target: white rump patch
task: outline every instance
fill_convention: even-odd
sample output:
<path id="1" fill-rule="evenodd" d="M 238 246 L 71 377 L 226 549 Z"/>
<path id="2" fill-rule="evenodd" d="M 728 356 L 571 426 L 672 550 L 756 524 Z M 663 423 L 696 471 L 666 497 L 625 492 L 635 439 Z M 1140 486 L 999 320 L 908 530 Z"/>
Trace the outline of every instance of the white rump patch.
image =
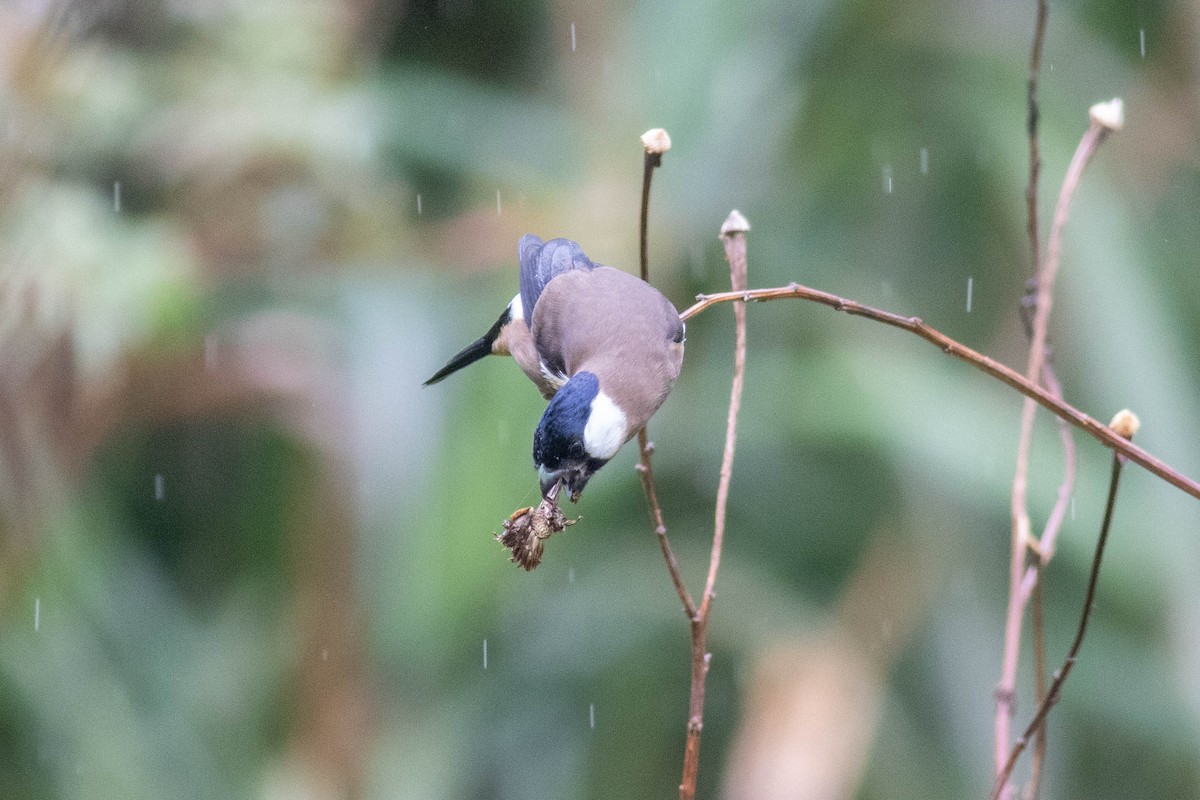
<path id="1" fill-rule="evenodd" d="M 627 417 L 609 396 L 600 391 L 592 401 L 590 415 L 585 427 L 583 441 L 586 450 L 591 457 L 606 460 L 612 458 L 624 443 L 627 437 Z"/>
<path id="2" fill-rule="evenodd" d="M 518 293 L 509 304 L 510 313 L 512 320 L 524 320 L 523 307 L 520 294 Z"/>

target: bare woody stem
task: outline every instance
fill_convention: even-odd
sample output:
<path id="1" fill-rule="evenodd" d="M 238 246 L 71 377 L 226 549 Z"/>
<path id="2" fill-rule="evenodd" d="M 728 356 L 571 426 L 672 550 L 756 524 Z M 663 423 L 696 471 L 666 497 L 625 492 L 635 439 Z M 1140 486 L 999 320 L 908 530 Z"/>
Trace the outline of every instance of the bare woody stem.
<path id="1" fill-rule="evenodd" d="M 649 439 L 647 430 L 644 426 L 638 433 L 640 459 L 637 468 L 643 487 L 661 551 L 673 584 L 688 619 L 693 619 L 696 614 L 696 606 L 683 581 L 668 537 L 663 514 L 657 495 L 652 465 L 653 444 Z M 640 247 L 640 267 L 642 280 L 648 280 L 648 215 L 650 190 L 654 169 L 661 165 L 662 155 L 670 146 L 670 140 L 665 130 L 653 129 L 643 134 L 641 139 L 645 153 L 639 229 Z"/>
<path id="2" fill-rule="evenodd" d="M 793 283 L 783 287 L 700 295 L 697 302 L 682 313 L 681 318 L 688 320 L 712 306 L 723 302 L 798 299 L 812 301 L 855 316 L 860 316 L 911 332 L 934 345 L 945 353 L 966 362 L 1034 400 L 1050 411 L 1163 480 L 1200 500 L 1200 483 L 1176 470 L 1141 448 L 1113 433 L 1107 426 L 1056 397 L 1043 388 L 1030 382 L 1010 368 L 954 340 L 925 323 L 919 317 L 909 317 L 878 309 L 826 292 Z"/>
<path id="3" fill-rule="evenodd" d="M 690 621 L 696 614 L 696 604 L 685 587 L 678 567 L 678 563 L 668 538 L 662 510 L 657 497 L 655 481 L 651 465 L 653 445 L 648 439 L 647 431 L 644 427 L 638 434 L 640 460 L 637 469 L 642 482 L 658 541 L 674 587 L 683 607 L 684 612 Z"/>
<path id="4" fill-rule="evenodd" d="M 649 281 L 648 260 L 648 219 L 649 197 L 653 171 L 661 165 L 662 154 L 653 152 L 647 149 L 644 154 L 644 165 L 640 219 L 639 223 L 640 265 L 640 274 L 643 281 Z"/>
<path id="5" fill-rule="evenodd" d="M 720 560 L 726 524 L 726 516 L 736 443 L 738 419 L 743 388 L 746 357 L 746 308 L 743 302 L 734 302 L 735 326 L 735 357 L 724 448 L 714 515 L 714 534 L 710 557 L 710 564 L 700 608 L 701 619 L 707 619 Z M 729 216 L 721 228 L 721 235 L 727 260 L 730 266 L 732 291 L 745 291 L 747 287 L 747 262 L 745 233 L 749 231 L 749 224 L 741 214 L 735 210 Z"/>
<path id="6" fill-rule="evenodd" d="M 746 359 L 746 317 L 744 303 L 734 301 L 735 323 L 735 355 L 725 441 L 714 514 L 714 528 L 709 567 L 700 606 L 691 623 L 692 663 L 688 726 L 680 793 L 681 800 L 691 800 L 695 797 L 704 706 L 706 681 L 711 659 L 706 647 L 707 626 L 720 562 L 726 528 L 728 500 L 731 483 Z M 745 234 L 750 228 L 742 214 L 734 210 L 721 227 L 721 236 L 729 265 L 732 289 L 744 291 L 747 284 L 747 271 Z"/>
<path id="7" fill-rule="evenodd" d="M 661 166 L 663 154 L 669 150 L 671 145 L 670 137 L 664 129 L 656 128 L 647 131 L 640 137 L 644 151 L 644 165 L 639 228 L 640 256 L 640 274 L 643 281 L 649 281 L 648 254 L 648 222 L 650 187 L 654 169 Z"/>
<path id="8" fill-rule="evenodd" d="M 1039 705 L 1032 719 L 1022 734 L 1016 741 L 1002 763 L 990 796 L 991 800 L 997 800 L 1003 793 L 1017 761 L 1033 736 L 1042 730 L 1049 712 L 1060 698 L 1063 684 L 1076 662 L 1082 645 L 1093 608 L 1098 578 L 1104 551 L 1111 526 L 1124 459 L 1120 453 L 1114 452 L 1112 468 L 1104 515 L 1094 555 L 1082 613 L 1075 637 L 1062 667 L 1056 672 L 1046 695 Z M 1128 432 L 1129 437 L 1136 428 L 1136 418 L 1134 418 L 1134 425 Z M 1119 427 L 1115 419 L 1112 427 Z"/>
<path id="9" fill-rule="evenodd" d="M 1077 469 L 1076 450 L 1070 427 L 1061 419 L 1057 419 L 1064 459 L 1063 476 L 1054 505 L 1038 542 L 1038 558 L 1026 566 L 1024 585 L 1032 584 L 1031 593 L 1020 602 L 1030 604 L 1034 655 L 1035 702 L 1040 704 L 1046 696 L 1045 634 L 1041 577 L 1054 553 L 1057 535 L 1064 519 L 1074 488 Z M 1037 799 L 1046 751 L 1046 732 L 1044 728 L 1038 732 L 1035 742 L 1031 776 L 1027 795 L 1033 800 Z M 1051 365 L 1046 363 L 1043 369 L 1043 384 L 1057 398 L 1062 399 L 1061 386 Z"/>
<path id="10" fill-rule="evenodd" d="M 1028 506 L 1028 476 L 1036 405 L 1033 399 L 1027 399 L 1023 405 L 1010 508 L 1012 522 L 1009 601 L 1005 619 L 1005 633 L 1001 672 L 995 695 L 994 752 L 996 773 L 1001 771 L 1009 747 L 1021 638 L 1022 621 L 1028 592 L 1022 590 L 1028 552 L 1037 546 L 1032 534 Z M 1036 303 L 1025 378 L 1030 383 L 1038 382 L 1045 370 L 1049 321 L 1060 258 L 1062 237 L 1075 193 L 1088 163 L 1111 129 L 1093 119 L 1081 140 L 1069 166 L 1060 192 L 1049 235 L 1045 258 L 1037 272 Z"/>
<path id="11" fill-rule="evenodd" d="M 1026 193 L 1027 209 L 1027 230 L 1030 248 L 1032 270 L 1036 274 L 1040 267 L 1040 243 L 1037 208 L 1040 166 L 1039 143 L 1039 126 L 1040 114 L 1037 98 L 1038 79 L 1048 13 L 1048 5 L 1046 0 L 1037 0 L 1034 37 L 1031 49 L 1027 95 L 1028 117 L 1029 179 Z"/>
<path id="12" fill-rule="evenodd" d="M 1055 540 L 1074 486 L 1076 459 L 1074 444 L 1069 426 L 1060 419 L 1058 425 L 1063 447 L 1064 473 L 1055 505 L 1039 540 L 1042 560 L 1028 567 L 1026 575 L 1033 580 L 1031 609 L 1036 702 L 1041 703 L 1045 696 L 1045 637 L 1041 570 L 1051 557 Z M 1029 173 L 1026 195 L 1027 213 L 1027 229 L 1032 271 L 1035 282 L 1041 262 L 1038 216 L 1039 178 L 1041 163 L 1039 151 L 1039 128 L 1040 112 L 1037 96 L 1038 82 L 1048 14 L 1048 0 L 1037 0 L 1034 36 L 1032 40 L 1027 88 Z M 1029 792 L 1030 798 L 1037 799 L 1046 748 L 1046 736 L 1044 728 L 1039 733 L 1035 744 Z M 1057 398 L 1063 395 L 1051 364 L 1046 363 L 1043 370 L 1043 383 Z"/>

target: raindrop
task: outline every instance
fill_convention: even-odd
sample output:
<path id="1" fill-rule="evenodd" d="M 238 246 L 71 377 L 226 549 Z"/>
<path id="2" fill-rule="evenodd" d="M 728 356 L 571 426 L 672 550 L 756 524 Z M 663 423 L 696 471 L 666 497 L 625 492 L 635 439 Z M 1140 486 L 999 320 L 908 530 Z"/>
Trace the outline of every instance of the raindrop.
<path id="1" fill-rule="evenodd" d="M 969 276 L 967 283 L 966 308 L 966 313 L 971 313 L 972 309 L 973 289 L 973 277 Z"/>
<path id="2" fill-rule="evenodd" d="M 1146 43 L 1145 30 L 1143 27 L 1139 32 L 1140 48 L 1140 52 L 1141 58 L 1145 59 L 1146 53 Z"/>
<path id="3" fill-rule="evenodd" d="M 483 668 L 485 671 L 488 667 L 488 643 L 486 637 L 483 640 Z"/>
<path id="4" fill-rule="evenodd" d="M 571 51 L 575 53 L 576 47 L 576 26 L 573 21 L 570 26 L 571 42 Z"/>
<path id="5" fill-rule="evenodd" d="M 893 189 L 893 180 L 892 167 L 886 164 L 883 168 L 883 178 L 885 189 L 888 194 L 891 194 Z"/>
<path id="6" fill-rule="evenodd" d="M 323 662 L 328 661 L 329 652 L 327 648 L 323 648 L 321 652 L 321 659 Z"/>
<path id="7" fill-rule="evenodd" d="M 1075 499 L 1074 495 L 1072 495 L 1070 507 L 1070 512 L 1072 521 L 1076 520 L 1076 510 Z"/>
<path id="8" fill-rule="evenodd" d="M 114 213 L 119 214 L 121 213 L 121 181 L 114 181 L 113 186 L 113 195 Z"/>
<path id="9" fill-rule="evenodd" d="M 155 475 L 154 482 L 154 490 L 155 500 L 158 502 L 162 502 L 165 498 L 165 483 L 163 474 L 159 473 Z"/>
<path id="10" fill-rule="evenodd" d="M 501 193 L 498 188 L 496 191 L 496 206 L 497 214 L 499 217 L 502 213 L 501 198 Z"/>
<path id="11" fill-rule="evenodd" d="M 928 149 L 924 147 L 920 149 L 920 171 L 922 175 L 928 174 Z"/>
<path id="12" fill-rule="evenodd" d="M 35 597 L 34 612 L 34 629 L 35 633 L 39 631 L 40 627 L 40 597 Z"/>
<path id="13" fill-rule="evenodd" d="M 416 196 L 416 206 L 418 215 L 422 215 L 422 197 L 419 192 Z"/>
<path id="14" fill-rule="evenodd" d="M 595 711 L 594 702 L 589 705 L 589 725 L 590 729 L 595 730 Z"/>
<path id="15" fill-rule="evenodd" d="M 575 570 L 573 566 L 568 569 L 568 583 L 573 584 L 575 581 Z"/>

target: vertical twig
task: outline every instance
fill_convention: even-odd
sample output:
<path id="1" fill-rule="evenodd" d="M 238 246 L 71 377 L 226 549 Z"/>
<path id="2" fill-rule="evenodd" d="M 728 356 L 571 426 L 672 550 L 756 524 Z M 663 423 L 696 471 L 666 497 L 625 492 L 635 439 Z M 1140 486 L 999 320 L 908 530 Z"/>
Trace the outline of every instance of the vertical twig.
<path id="1" fill-rule="evenodd" d="M 744 386 L 744 374 L 746 358 L 746 310 L 744 302 L 734 302 L 735 326 L 735 361 L 727 419 L 726 438 L 714 515 L 714 532 L 709 569 L 700 608 L 701 617 L 706 617 L 714 592 L 714 585 L 719 564 L 726 525 L 726 513 L 732 474 L 741 398 Z M 730 270 L 732 291 L 747 291 L 747 265 L 745 233 L 750 230 L 750 225 L 743 215 L 734 209 L 723 224 L 720 232 Z"/>
<path id="2" fill-rule="evenodd" d="M 695 797 L 704 707 L 706 679 L 712 657 L 706 647 L 707 625 L 720 562 L 726 525 L 728 499 L 732 476 L 746 357 L 745 302 L 735 301 L 735 356 L 724 449 L 714 514 L 714 530 L 709 567 L 700 606 L 691 623 L 692 663 L 688 726 L 680 793 L 681 800 L 691 800 Z M 723 224 L 720 233 L 729 265 L 733 291 L 746 291 L 747 275 L 745 234 L 750 227 L 744 216 L 734 209 Z"/>
<path id="3" fill-rule="evenodd" d="M 641 479 L 655 528 L 655 532 L 674 587 L 680 599 L 685 614 L 690 621 L 696 614 L 695 603 L 684 585 L 668 536 L 661 507 L 657 497 L 656 486 L 652 470 L 651 461 L 654 445 L 650 442 L 645 427 L 638 432 L 640 460 L 636 468 Z"/>
<path id="4" fill-rule="evenodd" d="M 691 643 L 691 675 L 687 731 L 682 776 L 679 789 L 681 800 L 691 800 L 695 797 L 706 682 L 711 656 L 706 647 L 707 625 L 724 538 L 728 498 L 736 439 L 736 430 L 744 379 L 745 355 L 745 314 L 744 301 L 735 304 L 736 333 L 734 373 L 727 424 L 725 445 L 715 511 L 714 534 L 706 583 L 699 608 L 693 601 L 682 579 L 668 538 L 651 466 L 653 446 L 644 427 L 638 434 L 640 454 L 639 471 L 666 566 L 689 622 Z M 640 222 L 640 255 L 642 280 L 648 280 L 648 207 L 651 182 L 654 169 L 661 165 L 662 154 L 671 146 L 666 130 L 654 129 L 641 136 L 645 154 Z M 750 226 L 739 212 L 733 211 L 722 226 L 721 233 L 730 267 L 733 291 L 747 291 L 745 233 Z"/>
<path id="5" fill-rule="evenodd" d="M 1041 261 L 1038 216 L 1038 190 L 1041 161 L 1039 151 L 1039 130 L 1040 112 L 1037 95 L 1040 66 L 1048 14 L 1048 0 L 1037 0 L 1034 35 L 1031 47 L 1027 90 L 1029 174 L 1026 196 L 1027 210 L 1027 233 L 1030 250 L 1032 279 L 1036 288 Z M 1035 668 L 1035 701 L 1040 704 L 1045 697 L 1045 638 L 1043 620 L 1043 594 L 1040 580 L 1044 561 L 1031 565 L 1033 586 L 1031 618 Z M 1065 500 L 1073 489 L 1075 465 L 1074 447 L 1069 428 L 1060 420 L 1058 424 L 1064 448 L 1064 479 L 1060 487 L 1059 500 L 1039 540 L 1039 546 L 1050 540 L 1050 550 L 1062 517 L 1058 512 L 1065 509 Z M 1046 745 L 1045 730 L 1039 732 L 1034 753 L 1029 795 L 1036 800 Z M 1047 389 L 1061 397 L 1057 379 L 1050 364 L 1046 363 L 1043 370 L 1043 382 Z M 1043 558 L 1048 560 L 1049 554 L 1043 549 Z"/>
<path id="6" fill-rule="evenodd" d="M 1040 171 L 1039 138 L 1038 130 L 1040 118 L 1040 113 L 1037 98 L 1038 79 L 1048 13 L 1048 5 L 1046 0 L 1037 0 L 1034 38 L 1031 49 L 1027 95 L 1028 115 L 1029 181 L 1026 194 L 1027 208 L 1027 229 L 1031 258 L 1031 269 L 1036 278 L 1040 265 L 1040 243 L 1037 208 L 1038 200 L 1038 184 Z"/>
<path id="7" fill-rule="evenodd" d="M 1056 541 L 1074 490 L 1077 467 L 1076 451 L 1070 428 L 1063 420 L 1057 419 L 1064 460 L 1063 478 L 1053 508 L 1037 544 L 1039 557 L 1026 567 L 1026 575 L 1032 579 L 1033 589 L 1030 599 L 1035 668 L 1035 702 L 1040 705 L 1046 697 L 1046 675 L 1043 597 L 1041 577 L 1055 551 Z M 1043 727 L 1037 734 L 1034 750 L 1029 790 L 1031 800 L 1037 799 L 1046 750 L 1046 731 Z M 1051 365 L 1046 363 L 1043 369 L 1043 383 L 1048 392 L 1059 398 L 1063 397 L 1061 386 Z"/>
<path id="8" fill-rule="evenodd" d="M 1009 749 L 1022 621 L 1028 589 L 1024 589 L 1027 552 L 1037 546 L 1031 532 L 1027 501 L 1029 459 L 1032 441 L 1032 430 L 1036 406 L 1031 399 L 1024 402 L 1011 501 L 1012 535 L 1010 558 L 1010 588 L 1005 630 L 1001 677 L 996 690 L 995 737 L 995 768 L 998 776 L 1003 769 Z M 1026 378 L 1031 383 L 1036 383 L 1044 373 L 1048 325 L 1061 250 L 1062 233 L 1069 216 L 1070 206 L 1086 166 L 1108 134 L 1122 126 L 1121 100 L 1094 105 L 1089 111 L 1090 123 L 1078 146 L 1063 182 L 1050 231 L 1045 260 L 1037 276 L 1037 296 Z M 1000 785 L 1000 793 L 1004 794 L 1005 786 Z"/>
<path id="9" fill-rule="evenodd" d="M 656 128 L 648 131 L 641 136 L 644 152 L 644 166 L 639 231 L 640 253 L 640 274 L 643 281 L 649 281 L 648 262 L 648 213 L 651 182 L 654 169 L 661 166 L 662 156 L 671 146 L 670 137 L 664 129 Z"/>
<path id="10" fill-rule="evenodd" d="M 640 459 L 637 468 L 643 487 L 660 547 L 674 587 L 689 621 L 696 616 L 696 606 L 684 584 L 668 537 L 661 506 L 658 500 L 652 466 L 653 443 L 649 439 L 647 430 L 644 426 L 638 433 Z M 648 280 L 648 211 L 651 183 L 654 169 L 661 165 L 662 156 L 670 147 L 670 138 L 664 129 L 651 129 L 641 136 L 645 155 L 639 229 L 640 247 L 640 271 L 643 280 Z"/>
<path id="11" fill-rule="evenodd" d="M 1046 677 L 1045 632 L 1043 608 L 1043 589 L 1041 581 L 1042 565 L 1040 561 L 1035 561 L 1031 567 L 1033 582 L 1032 596 L 1030 601 L 1034 658 L 1034 681 L 1035 703 L 1040 706 L 1047 696 Z M 1028 790 L 1028 797 L 1032 800 L 1037 800 L 1047 744 L 1045 727 L 1037 731 L 1034 747 L 1031 775 Z"/>
<path id="12" fill-rule="evenodd" d="M 997 800 L 1003 793 L 1017 761 L 1031 738 L 1044 726 L 1048 713 L 1060 697 L 1063 684 L 1077 660 L 1093 608 L 1100 567 L 1111 525 L 1121 473 L 1125 460 L 1120 453 L 1114 452 L 1112 468 L 1105 510 L 1089 577 L 1083 609 L 1075 637 L 1062 666 L 1056 673 L 1047 693 L 1022 735 L 1015 742 L 999 770 L 991 795 L 991 800 Z M 1131 439 L 1141 425 L 1138 419 L 1131 411 L 1122 410 L 1113 419 L 1109 426 L 1124 438 Z"/>

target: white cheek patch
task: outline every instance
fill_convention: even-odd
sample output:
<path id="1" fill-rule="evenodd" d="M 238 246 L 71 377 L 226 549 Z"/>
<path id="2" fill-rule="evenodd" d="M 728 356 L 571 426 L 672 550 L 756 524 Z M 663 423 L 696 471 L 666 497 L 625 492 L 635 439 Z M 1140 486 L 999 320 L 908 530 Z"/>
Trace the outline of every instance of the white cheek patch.
<path id="1" fill-rule="evenodd" d="M 510 313 L 512 320 L 524 320 L 523 307 L 520 294 L 518 293 L 509 304 Z"/>
<path id="2" fill-rule="evenodd" d="M 624 443 L 627 437 L 627 418 L 613 400 L 601 391 L 591 402 L 591 412 L 585 427 L 583 439 L 585 449 L 591 457 L 606 460 L 612 458 Z"/>

